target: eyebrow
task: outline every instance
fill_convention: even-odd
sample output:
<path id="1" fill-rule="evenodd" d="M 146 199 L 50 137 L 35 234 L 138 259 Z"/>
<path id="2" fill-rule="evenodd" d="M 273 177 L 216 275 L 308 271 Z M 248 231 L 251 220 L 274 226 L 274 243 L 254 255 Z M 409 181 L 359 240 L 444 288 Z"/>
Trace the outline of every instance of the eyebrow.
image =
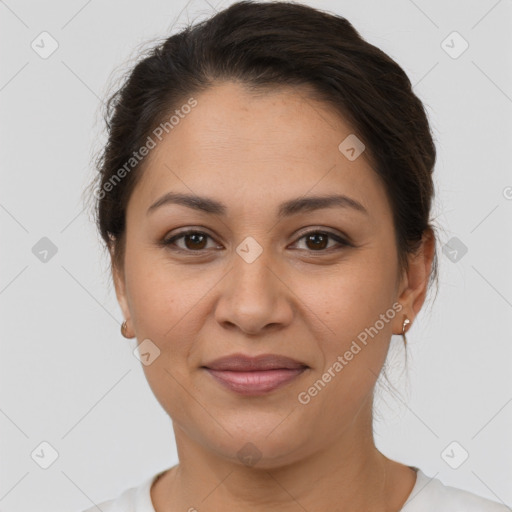
<path id="1" fill-rule="evenodd" d="M 304 212 L 308 212 L 319 209 L 336 207 L 349 208 L 368 215 L 366 208 L 358 201 L 345 195 L 327 195 L 323 196 L 312 196 L 293 199 L 286 201 L 279 206 L 277 217 L 280 219 Z M 227 207 L 222 203 L 214 199 L 197 195 L 172 192 L 168 192 L 161 197 L 149 207 L 146 214 L 148 214 L 165 205 L 176 204 L 207 213 L 224 216 L 227 214 Z"/>

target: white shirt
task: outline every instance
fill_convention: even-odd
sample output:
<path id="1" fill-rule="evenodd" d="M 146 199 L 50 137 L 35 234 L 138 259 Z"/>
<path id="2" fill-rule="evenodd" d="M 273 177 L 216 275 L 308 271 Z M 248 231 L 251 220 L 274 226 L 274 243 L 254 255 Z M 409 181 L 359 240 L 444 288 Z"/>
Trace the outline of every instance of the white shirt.
<path id="1" fill-rule="evenodd" d="M 418 468 L 412 467 L 417 473 L 416 483 L 400 512 L 510 512 L 511 509 L 504 505 L 484 498 L 470 492 L 445 485 L 438 479 L 427 476 Z M 145 480 L 139 485 L 126 490 L 116 498 L 98 504 L 99 509 L 103 512 L 155 512 L 150 495 L 150 489 L 155 479 L 167 470 L 165 470 Z M 82 512 L 97 512 L 98 508 L 94 506 Z"/>

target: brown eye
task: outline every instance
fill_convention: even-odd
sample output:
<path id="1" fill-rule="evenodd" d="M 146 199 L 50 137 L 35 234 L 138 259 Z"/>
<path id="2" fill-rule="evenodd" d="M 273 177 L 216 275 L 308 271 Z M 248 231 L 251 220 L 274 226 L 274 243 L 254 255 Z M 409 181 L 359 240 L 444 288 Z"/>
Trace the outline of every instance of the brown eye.
<path id="1" fill-rule="evenodd" d="M 163 245 L 171 248 L 172 250 L 191 253 L 195 252 L 199 253 L 208 249 L 207 245 L 208 239 L 213 240 L 211 236 L 206 233 L 199 231 L 186 231 L 172 237 L 163 241 Z M 333 233 L 316 230 L 308 232 L 298 239 L 299 241 L 304 240 L 306 246 L 305 250 L 311 252 L 330 252 L 330 250 L 338 250 L 352 245 L 339 236 Z M 337 242 L 333 245 L 329 246 L 329 241 Z M 181 246 L 178 241 L 182 242 Z"/>
<path id="2" fill-rule="evenodd" d="M 179 250 L 193 252 L 198 252 L 206 249 L 207 241 L 211 237 L 205 233 L 197 231 L 188 231 L 172 237 L 164 241 L 164 245 L 169 246 L 175 245 Z M 179 239 L 184 241 L 184 247 L 176 243 Z"/>
<path id="3" fill-rule="evenodd" d="M 185 244 L 189 249 L 198 249 L 200 250 L 205 248 L 206 236 L 202 234 L 198 233 L 194 233 L 192 234 L 186 235 L 184 236 Z M 186 244 L 188 240 L 189 244 Z"/>
<path id="4" fill-rule="evenodd" d="M 328 244 L 328 236 L 322 233 L 317 233 L 313 234 L 307 235 L 306 239 L 306 243 L 312 245 L 308 245 L 309 248 L 314 249 L 325 249 Z"/>
<path id="5" fill-rule="evenodd" d="M 335 241 L 341 248 L 350 246 L 351 245 L 340 237 L 334 234 L 329 232 L 317 231 L 310 231 L 298 239 L 300 240 L 305 239 L 306 250 L 314 252 L 329 252 L 325 249 L 336 249 L 336 246 L 332 247 L 328 247 L 329 241 L 330 239 Z"/>

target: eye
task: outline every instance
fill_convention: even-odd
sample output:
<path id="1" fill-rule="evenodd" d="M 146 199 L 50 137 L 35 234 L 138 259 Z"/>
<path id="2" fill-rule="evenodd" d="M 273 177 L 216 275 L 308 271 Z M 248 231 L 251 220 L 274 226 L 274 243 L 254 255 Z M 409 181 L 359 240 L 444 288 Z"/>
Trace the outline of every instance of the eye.
<path id="1" fill-rule="evenodd" d="M 351 244 L 338 235 L 327 231 L 313 230 L 302 235 L 295 244 L 304 239 L 306 244 L 306 250 L 313 252 L 329 252 L 333 249 L 337 249 L 351 246 Z M 208 249 L 207 244 L 208 239 L 214 240 L 211 236 L 204 232 L 200 231 L 189 230 L 166 239 L 162 242 L 164 246 L 173 246 L 172 250 L 184 252 L 194 252 L 199 253 Z M 339 246 L 329 247 L 329 240 L 335 241 Z M 184 246 L 179 245 L 178 242 L 183 242 Z"/>
<path id="2" fill-rule="evenodd" d="M 209 235 L 203 232 L 199 231 L 189 230 L 176 235 L 170 238 L 163 241 L 164 246 L 170 246 L 174 245 L 178 248 L 175 250 L 186 252 L 198 252 L 206 250 L 206 240 L 209 238 L 213 240 Z M 175 242 L 179 240 L 184 240 L 185 247 L 180 246 Z"/>
<path id="3" fill-rule="evenodd" d="M 338 243 L 338 246 L 345 247 L 351 246 L 352 245 L 339 236 L 335 234 L 330 232 L 317 230 L 313 230 L 306 233 L 299 238 L 298 241 L 305 239 L 306 246 L 306 250 L 310 250 L 312 252 L 330 252 L 325 250 L 327 248 L 329 239 L 333 240 Z M 339 247 L 334 247 L 334 250 L 341 248 Z M 333 247 L 328 248 L 333 250 Z"/>

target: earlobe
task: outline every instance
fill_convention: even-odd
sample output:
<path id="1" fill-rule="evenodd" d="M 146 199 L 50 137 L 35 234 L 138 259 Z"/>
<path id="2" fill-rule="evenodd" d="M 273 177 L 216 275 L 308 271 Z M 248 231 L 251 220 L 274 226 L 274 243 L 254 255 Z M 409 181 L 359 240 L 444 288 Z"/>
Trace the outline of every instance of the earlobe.
<path id="1" fill-rule="evenodd" d="M 129 332 L 128 328 L 127 321 L 124 321 L 121 325 L 121 333 L 125 338 L 130 339 L 135 337 L 135 335 L 130 333 Z"/>

